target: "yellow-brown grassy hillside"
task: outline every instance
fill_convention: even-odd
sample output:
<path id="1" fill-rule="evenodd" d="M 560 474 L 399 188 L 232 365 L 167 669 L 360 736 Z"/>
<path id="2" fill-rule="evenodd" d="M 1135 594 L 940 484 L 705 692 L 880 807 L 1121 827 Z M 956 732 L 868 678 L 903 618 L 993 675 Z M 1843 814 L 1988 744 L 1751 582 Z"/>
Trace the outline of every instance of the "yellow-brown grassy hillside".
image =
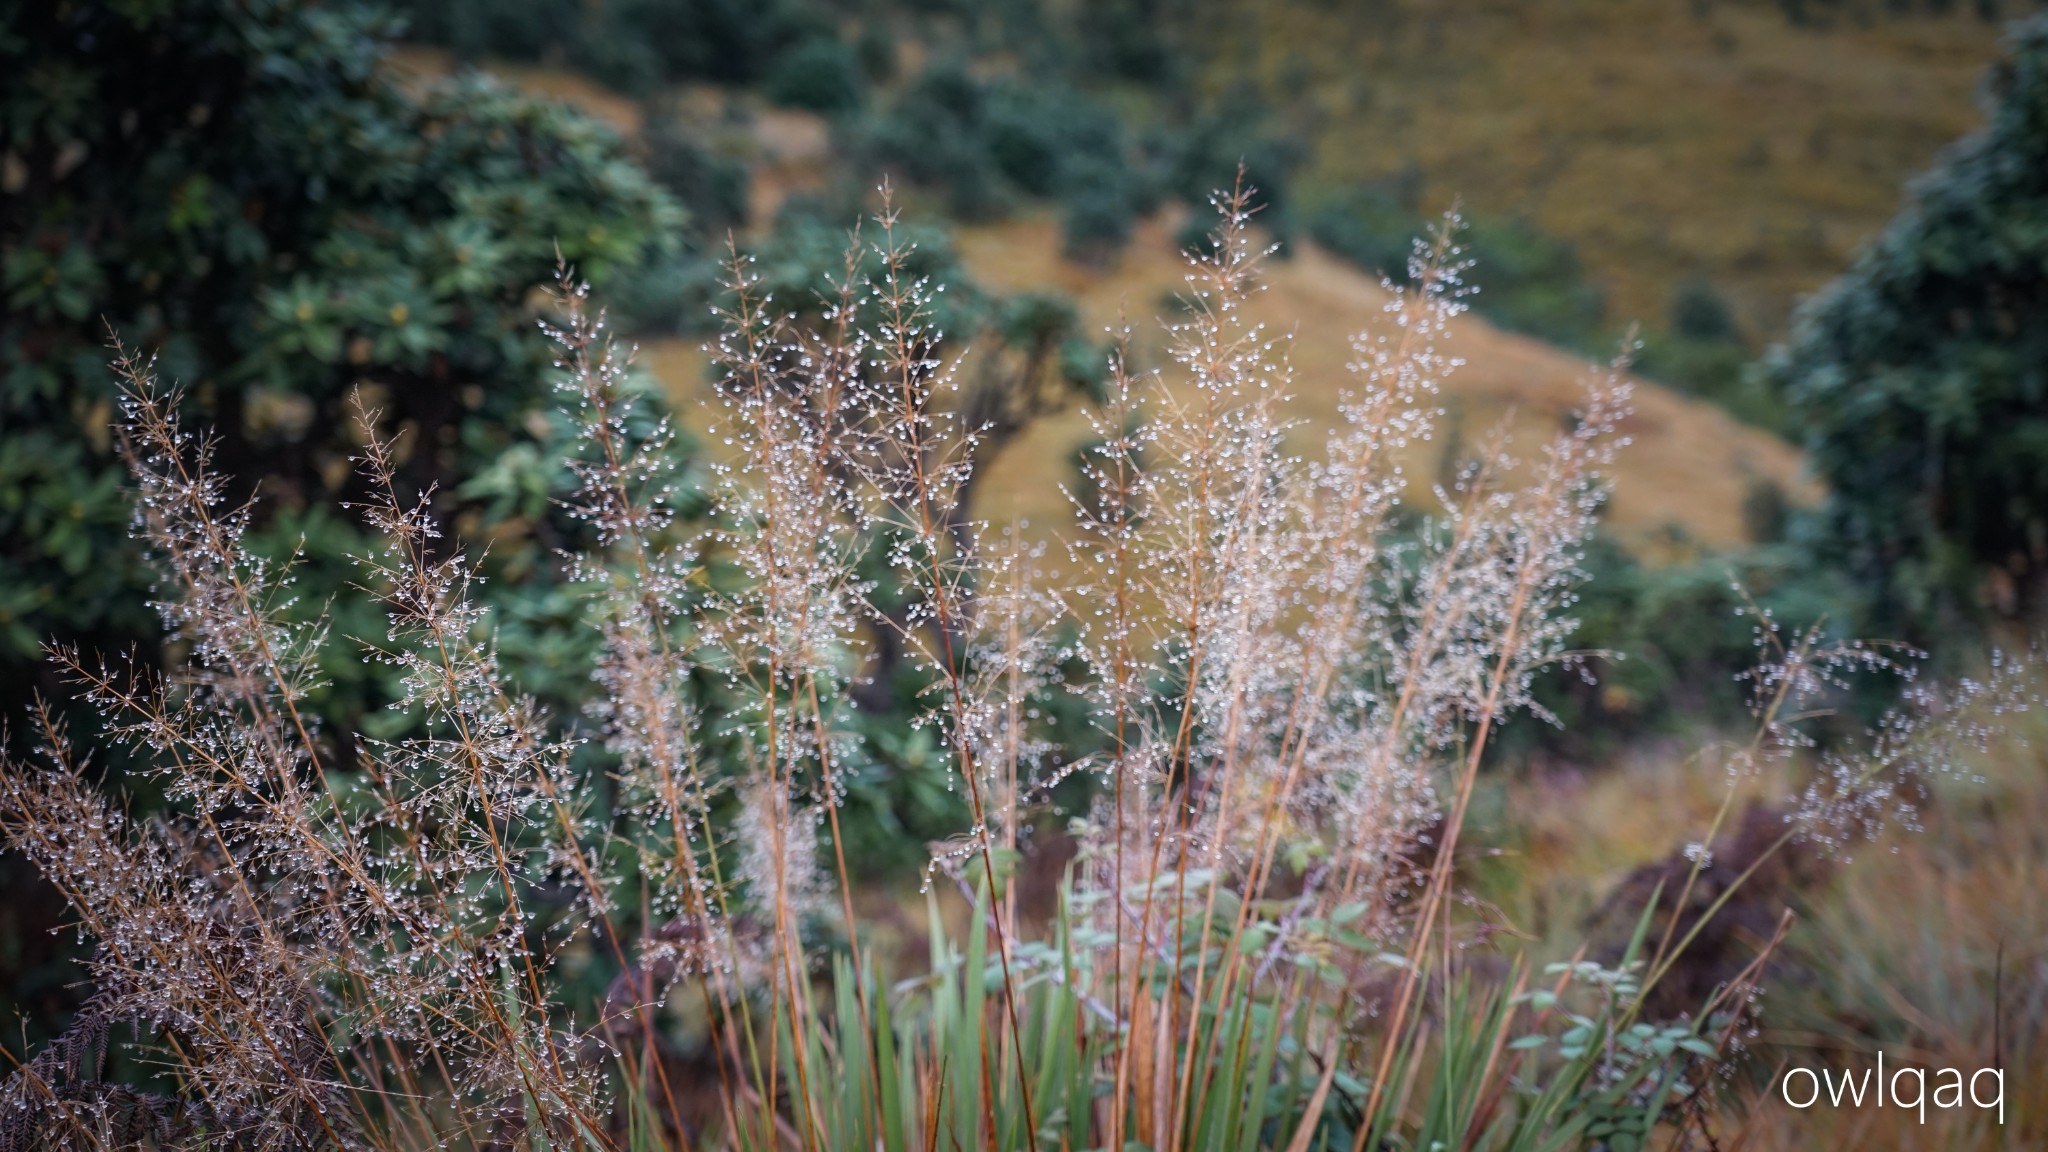
<path id="1" fill-rule="evenodd" d="M 1640 381 L 1628 433 L 1634 441 L 1618 465 L 1610 523 L 1632 544 L 1660 543 L 1673 526 L 1698 543 L 1717 546 L 1743 542 L 1742 501 L 1759 480 L 1807 495 L 1796 450 L 1776 437 L 1737 423 L 1716 406 Z M 1443 451 L 1468 452 L 1501 421 L 1509 420 L 1515 442 L 1534 448 L 1581 399 L 1588 361 L 1532 339 L 1500 330 L 1469 313 L 1455 322 L 1448 352 L 1467 362 L 1452 375 L 1444 392 L 1445 428 L 1458 430 L 1418 449 L 1409 469 L 1426 483 L 1438 473 Z M 1098 275 L 1060 258 L 1057 228 L 1050 220 L 1023 220 L 961 231 L 958 248 L 977 281 L 1005 290 L 1056 286 L 1074 295 L 1090 324 L 1099 329 L 1127 314 L 1142 351 L 1157 347 L 1157 323 L 1185 274 L 1173 240 L 1173 221 L 1161 217 L 1141 226 L 1116 270 Z M 1334 423 L 1340 392 L 1356 383 L 1344 368 L 1352 354 L 1346 337 L 1377 320 L 1386 294 L 1374 279 L 1306 243 L 1290 258 L 1267 264 L 1267 289 L 1253 300 L 1249 313 L 1278 333 L 1295 333 L 1291 355 L 1297 372 L 1291 413 L 1305 438 Z M 1089 432 L 1085 419 L 1076 413 L 1043 422 L 991 464 L 985 514 L 1064 523 L 1067 508 L 1057 489 L 1073 450 Z"/>
<path id="2" fill-rule="evenodd" d="M 1661 322 L 1671 288 L 1687 276 L 1704 276 L 1734 301 L 1752 340 L 1778 335 L 1796 297 L 1821 285 L 1898 209 L 1901 183 L 1928 164 L 1941 147 L 1982 122 L 1972 96 L 1998 50 L 2000 27 L 1969 4 L 1804 3 L 1810 22 L 1794 26 L 1780 0 L 1386 0 L 1351 5 L 1312 0 L 1268 0 L 1234 7 L 1209 31 L 1216 61 L 1204 78 L 1218 96 L 1249 82 L 1311 129 L 1317 145 L 1303 182 L 1327 187 L 1414 171 L 1428 207 L 1461 197 L 1474 213 L 1524 215 L 1542 230 L 1573 241 L 1592 275 L 1610 289 L 1610 319 Z"/>

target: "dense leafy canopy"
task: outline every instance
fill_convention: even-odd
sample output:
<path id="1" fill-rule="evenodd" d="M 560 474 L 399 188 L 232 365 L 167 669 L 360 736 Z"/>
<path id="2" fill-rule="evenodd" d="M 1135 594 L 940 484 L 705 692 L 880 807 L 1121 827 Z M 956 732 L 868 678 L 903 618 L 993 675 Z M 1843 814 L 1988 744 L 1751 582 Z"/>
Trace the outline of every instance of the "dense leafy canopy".
<path id="1" fill-rule="evenodd" d="M 490 471 L 524 437 L 547 386 L 530 293 L 563 258 L 600 283 L 626 278 L 668 244 L 682 213 L 605 128 L 558 105 L 524 98 L 475 75 L 408 89 L 380 65 L 392 25 L 366 8 L 295 0 L 161 0 L 155 3 L 8 3 L 0 49 L 0 254 L 5 300 L 0 326 L 0 680 L 22 685 L 42 639 L 53 634 L 109 651 L 153 637 L 139 560 L 124 536 L 128 511 L 107 431 L 116 390 L 105 365 L 110 330 L 129 345 L 160 352 L 163 377 L 181 382 L 217 433 L 222 468 L 264 499 L 288 531 L 305 534 L 315 587 L 323 550 L 350 548 L 352 531 L 297 514 L 349 495 L 353 399 L 359 387 L 408 442 L 407 480 L 440 487 L 452 516 L 454 481 Z"/>
<path id="2" fill-rule="evenodd" d="M 1788 344 L 1774 354 L 1771 367 L 1805 433 L 1813 465 L 1829 486 L 1828 525 L 1847 561 L 1895 615 L 1929 620 L 1970 609 L 1981 597 L 2008 611 L 2048 565 L 2048 252 L 2048 23 L 2036 18 L 2014 31 L 2011 56 L 1995 71 L 1989 89 L 1989 126 L 1952 147 L 1935 169 L 1911 186 L 1910 203 L 1848 273 L 1803 308 Z"/>

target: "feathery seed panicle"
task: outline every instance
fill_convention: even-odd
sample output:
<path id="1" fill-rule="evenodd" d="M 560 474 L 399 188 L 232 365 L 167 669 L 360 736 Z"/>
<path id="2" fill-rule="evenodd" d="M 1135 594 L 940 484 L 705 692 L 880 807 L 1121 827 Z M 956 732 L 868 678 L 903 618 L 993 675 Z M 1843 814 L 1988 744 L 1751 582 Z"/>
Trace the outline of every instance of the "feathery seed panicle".
<path id="1" fill-rule="evenodd" d="M 1897 642 L 1832 639 L 1818 623 L 1791 632 L 1738 584 L 1739 613 L 1751 617 L 1758 662 L 1740 677 L 1750 685 L 1750 708 L 1757 721 L 1757 738 L 1729 758 L 1730 771 L 1738 775 L 1756 772 L 1764 761 L 1809 760 L 1814 770 L 1787 812 L 1787 838 L 1801 838 L 1830 855 L 1846 857 L 1856 842 L 1875 840 L 1888 825 L 1917 831 L 1920 809 L 1929 788 L 1943 780 L 1982 780 L 1974 765 L 2004 741 L 2024 741 L 2024 732 L 2014 721 L 2044 704 L 2038 684 L 2039 654 L 1991 651 L 1986 672 L 1937 683 L 1921 675 L 1927 654 Z M 1876 677 L 1899 682 L 1896 701 L 1867 729 L 1821 741 L 1816 728 L 1835 720 L 1838 706 L 1861 678 Z"/>

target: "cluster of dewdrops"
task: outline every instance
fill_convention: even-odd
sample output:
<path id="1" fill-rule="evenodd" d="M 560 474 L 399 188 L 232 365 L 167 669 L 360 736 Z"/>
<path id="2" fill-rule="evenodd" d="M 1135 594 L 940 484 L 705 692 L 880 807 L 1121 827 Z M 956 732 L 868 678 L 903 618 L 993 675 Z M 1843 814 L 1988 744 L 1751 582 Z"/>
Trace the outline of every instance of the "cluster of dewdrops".
<path id="1" fill-rule="evenodd" d="M 1089 577 L 1076 594 L 1075 653 L 1093 672 L 1081 689 L 1113 748 L 1093 763 L 1108 777 L 1097 810 L 1082 825 L 1094 883 L 1145 892 L 1156 869 L 1254 877 L 1290 845 L 1328 862 L 1311 869 L 1303 902 L 1392 893 L 1408 879 L 1393 862 L 1434 813 L 1435 755 L 1482 713 L 1496 720 L 1529 707 L 1534 670 L 1562 656 L 1584 543 L 1603 492 L 1598 475 L 1618 446 L 1628 387 L 1615 372 L 1595 379 L 1582 419 L 1543 453 L 1541 483 L 1511 490 L 1500 475 L 1468 474 L 1419 543 L 1403 543 L 1389 523 L 1408 491 L 1397 453 L 1430 437 L 1437 387 L 1459 362 L 1439 347 L 1465 299 L 1455 217 L 1416 250 L 1409 289 L 1391 286 L 1384 324 L 1353 339 L 1355 380 L 1320 456 L 1306 460 L 1287 451 L 1282 407 L 1293 382 L 1285 345 L 1244 314 L 1262 252 L 1251 243 L 1243 198 L 1219 201 L 1222 224 L 1211 250 L 1191 257 L 1185 319 L 1168 326 L 1169 352 L 1184 386 L 1133 376 L 1123 354 L 1129 332 L 1118 334 L 1104 404 L 1089 417 L 1098 442 L 1083 460 L 1071 556 Z M 1102 915 L 1132 916 L 1124 898 L 1091 903 Z"/>
<path id="2" fill-rule="evenodd" d="M 1737 677 L 1751 686 L 1751 708 L 1759 723 L 1761 756 L 1782 760 L 1805 757 L 1811 770 L 1785 817 L 1802 838 L 1825 853 L 1845 858 L 1856 843 L 1874 841 L 1888 826 L 1917 831 L 1925 790 L 1943 780 L 1983 780 L 1978 767 L 2001 741 L 2022 739 L 2010 719 L 2040 707 L 2033 657 L 1993 651 L 1987 673 L 1936 684 L 1921 675 L 1925 654 L 1902 644 L 1830 639 L 1818 625 L 1790 632 L 1737 583 L 1738 615 L 1751 618 L 1758 663 Z M 1860 682 L 1872 676 L 1900 684 L 1896 702 L 1867 730 L 1822 741 L 1813 727 L 1834 715 Z M 1745 751 L 1731 761 L 1731 772 L 1755 771 L 1757 756 Z"/>

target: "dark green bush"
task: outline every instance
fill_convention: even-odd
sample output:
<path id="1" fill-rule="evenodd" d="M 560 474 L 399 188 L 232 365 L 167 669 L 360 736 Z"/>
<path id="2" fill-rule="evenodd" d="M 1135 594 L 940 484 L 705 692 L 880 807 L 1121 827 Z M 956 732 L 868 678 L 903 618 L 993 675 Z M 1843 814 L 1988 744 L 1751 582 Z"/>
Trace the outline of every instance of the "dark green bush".
<path id="1" fill-rule="evenodd" d="M 873 159 L 918 184 L 943 191 L 950 211 L 964 219 L 983 219 L 1000 210 L 1001 194 L 985 136 L 985 91 L 960 60 L 942 60 L 931 65 L 915 78 L 894 103 L 868 126 L 865 144 Z"/>
<path id="2" fill-rule="evenodd" d="M 990 161 L 997 171 L 1023 191 L 1033 196 L 1050 197 L 1057 193 L 1069 153 L 1087 153 L 1095 142 L 1086 137 L 1093 135 L 1108 146 L 1093 148 L 1096 152 L 1116 150 L 1114 119 L 1076 99 L 1062 100 L 1038 88 L 1015 82 L 998 82 L 987 93 L 982 129 Z"/>
<path id="3" fill-rule="evenodd" d="M 1674 294 L 1668 328 L 1642 333 L 1632 366 L 1638 372 L 1718 404 L 1741 421 L 1782 434 L 1794 435 L 1785 402 L 1755 365 L 1730 305 L 1707 281 L 1695 277 L 1680 283 Z"/>
<path id="4" fill-rule="evenodd" d="M 845 112 L 857 108 L 862 101 L 865 85 L 861 64 L 854 48 L 835 37 L 812 37 L 779 56 L 766 78 L 763 91 L 772 100 L 783 105 L 827 113 Z"/>
<path id="5" fill-rule="evenodd" d="M 1700 277 L 1690 277 L 1680 283 L 1675 290 L 1671 307 L 1670 328 L 1675 335 L 1689 340 L 1705 342 L 1741 343 L 1742 336 L 1732 308 L 1711 283 Z"/>
<path id="6" fill-rule="evenodd" d="M 1292 185 L 1294 175 L 1308 155 L 1305 142 L 1273 127 L 1263 102 L 1251 93 L 1234 93 L 1171 134 L 1173 143 L 1167 150 L 1167 187 L 1190 205 L 1204 206 L 1217 191 L 1234 188 L 1240 180 L 1253 190 L 1258 223 L 1282 239 L 1293 227 Z"/>
<path id="7" fill-rule="evenodd" d="M 1472 307 L 1499 326 L 1533 335 L 1568 348 L 1596 355 L 1611 354 L 1610 335 L 1604 325 L 1605 299 L 1600 287 L 1588 280 L 1571 244 L 1514 219 L 1472 217 L 1458 239 L 1472 265 L 1466 273 Z M 1327 200 L 1308 217 L 1311 234 L 1334 253 L 1400 284 L 1408 280 L 1407 263 L 1415 237 L 1423 235 L 1431 223 L 1385 188 L 1365 186 Z"/>
<path id="8" fill-rule="evenodd" d="M 1167 33 L 1169 0 L 1095 0 L 1080 7 L 1075 29 L 1089 70 L 1140 83 L 1159 84 L 1176 80 L 1180 59 L 1171 46 Z"/>
<path id="9" fill-rule="evenodd" d="M 1784 399 L 1756 367 L 1753 357 L 1743 345 L 1725 340 L 1691 339 L 1675 333 L 1654 331 L 1642 334 L 1633 367 L 1639 373 L 1713 402 L 1748 424 L 1783 434 L 1796 436 Z"/>
<path id="10" fill-rule="evenodd" d="M 1691 724 L 1745 726 L 1751 685 L 1740 677 L 1759 662 L 1755 618 L 1744 613 L 1752 601 L 1782 621 L 1826 621 L 1836 634 L 1853 634 L 1864 609 L 1855 588 L 1838 573 L 1816 562 L 1810 541 L 1777 539 L 1732 552 L 1708 553 L 1686 562 L 1649 564 L 1637 559 L 1604 533 L 1588 546 L 1585 567 L 1590 576 L 1572 613 L 1580 622 L 1573 645 L 1587 656 L 1588 678 L 1569 674 L 1543 678 L 1537 696 L 1560 723 L 1555 726 L 1528 725 L 1505 733 L 1497 753 L 1510 760 L 1538 751 L 1585 761 L 1610 756 L 1632 739 L 1678 733 Z M 1760 507 L 1752 531 L 1783 532 L 1783 503 L 1770 512 Z"/>
<path id="11" fill-rule="evenodd" d="M 663 105 L 649 111 L 641 136 L 646 171 L 685 207 L 689 214 L 689 227 L 694 236 L 720 243 L 726 232 L 747 224 L 749 173 L 744 161 L 724 155 L 692 124 L 683 119 L 671 106 Z"/>
<path id="12" fill-rule="evenodd" d="M 1987 607 L 2013 612 L 2038 595 L 2048 564 L 2048 245 L 2048 18 L 2020 24 L 1988 87 L 1989 125 L 1951 147 L 1934 169 L 1912 184 L 1908 204 L 1846 274 L 1800 309 L 1788 342 L 1769 356 L 1769 372 L 1804 432 L 1811 463 L 1828 487 L 1826 523 L 1835 551 L 1877 597 L 1887 617 L 1938 635 Z"/>
<path id="13" fill-rule="evenodd" d="M 588 15 L 577 23 L 565 47 L 557 46 L 543 52 L 539 59 L 546 61 L 560 59 L 585 75 L 599 79 L 606 88 L 631 96 L 644 97 L 654 94 L 666 79 L 667 68 L 655 45 L 620 22 L 615 8 L 607 6 L 593 15 Z"/>
<path id="14" fill-rule="evenodd" d="M 1399 282 L 1407 282 L 1407 265 L 1422 219 L 1413 206 L 1400 200 L 1384 188 L 1369 185 L 1355 187 L 1325 201 L 1308 215 L 1307 228 L 1315 240 L 1333 253 L 1366 270 Z"/>
<path id="15" fill-rule="evenodd" d="M 896 74 L 898 53 L 896 40 L 881 20 L 870 20 L 864 24 L 855 45 L 855 51 L 863 73 L 870 81 L 885 82 L 894 78 Z"/>
<path id="16" fill-rule="evenodd" d="M 1135 194 L 1125 169 L 1103 166 L 1084 170 L 1073 177 L 1073 185 L 1066 197 L 1061 226 L 1066 255 L 1084 262 L 1103 262 L 1112 258 L 1128 240 L 1137 214 Z"/>
<path id="17" fill-rule="evenodd" d="M 1476 218 L 1464 238 L 1475 263 L 1469 278 L 1477 290 L 1473 306 L 1499 325 L 1594 355 L 1610 352 L 1604 327 L 1605 293 L 1587 278 L 1572 245 L 1516 219 Z"/>
<path id="18" fill-rule="evenodd" d="M 396 5 L 406 18 L 406 36 L 418 41 L 445 46 L 464 59 L 500 58 L 535 61 L 577 39 L 583 5 L 559 0 L 503 0 L 494 4 L 459 0 L 442 3 L 412 0 Z"/>
<path id="19" fill-rule="evenodd" d="M 1056 84 L 1037 84 L 1006 78 L 984 83 L 956 60 L 939 62 L 923 72 L 868 130 L 867 149 L 877 162 L 897 170 L 915 182 L 942 191 L 955 213 L 972 220 L 998 213 L 1015 197 L 1051 199 L 1064 205 L 1069 251 L 1102 257 L 1120 248 L 1144 200 L 1141 177 L 1132 175 L 1138 159 L 1117 115 L 1077 90 Z"/>
<path id="20" fill-rule="evenodd" d="M 0 206 L 0 260 L 7 294 L 0 327 L 0 676 L 8 715 L 18 718 L 38 677 L 37 641 L 51 635 L 109 652 L 155 643 L 155 620 L 118 602 L 141 603 L 144 579 L 122 527 L 128 517 L 108 432 L 115 387 L 104 365 L 109 327 L 128 343 L 161 352 L 163 376 L 180 381 L 220 438 L 219 461 L 243 493 L 261 488 L 270 507 L 286 511 L 348 497 L 352 396 L 360 384 L 410 441 L 405 480 L 429 490 L 452 522 L 465 508 L 450 486 L 528 439 L 526 417 L 547 399 L 546 362 L 527 293 L 552 276 L 558 253 L 602 285 L 622 285 L 668 250 L 684 218 L 604 126 L 472 76 L 411 95 L 380 71 L 388 25 L 361 8 L 288 0 L 184 0 L 150 7 L 38 6 L 20 12 L 0 46 L 0 147 L 27 175 Z M 323 530 L 307 536 L 308 557 L 342 536 Z"/>

